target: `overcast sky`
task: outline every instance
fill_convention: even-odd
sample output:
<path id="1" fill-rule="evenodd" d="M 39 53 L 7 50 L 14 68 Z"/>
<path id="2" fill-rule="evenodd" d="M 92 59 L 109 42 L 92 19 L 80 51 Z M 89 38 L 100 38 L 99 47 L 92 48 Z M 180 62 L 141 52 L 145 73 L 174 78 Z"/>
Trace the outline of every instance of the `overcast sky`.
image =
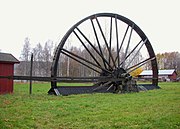
<path id="1" fill-rule="evenodd" d="M 108 12 L 115 13 L 122 15 L 130 19 L 136 23 L 144 32 L 150 40 L 156 54 L 159 53 L 176 51 L 180 52 L 180 0 L 151 0 L 147 1 L 143 0 L 0 0 L 0 48 L 1 52 L 12 53 L 16 58 L 20 58 L 21 51 L 26 37 L 29 37 L 32 48 L 38 43 L 44 44 L 47 40 L 51 40 L 55 43 L 59 43 L 59 42 L 69 28 L 77 22 L 86 17 L 92 14 L 104 12 Z"/>

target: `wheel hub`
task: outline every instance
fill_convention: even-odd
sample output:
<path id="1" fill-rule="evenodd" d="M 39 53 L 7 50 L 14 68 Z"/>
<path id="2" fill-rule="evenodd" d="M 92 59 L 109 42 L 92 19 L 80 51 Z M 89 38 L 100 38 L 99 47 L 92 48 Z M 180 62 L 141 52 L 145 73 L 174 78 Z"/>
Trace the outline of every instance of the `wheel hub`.
<path id="1" fill-rule="evenodd" d="M 111 71 L 113 72 L 109 73 L 105 71 L 101 71 L 103 72 L 99 75 L 102 76 L 111 76 L 113 78 L 124 78 L 124 80 L 131 77 L 132 78 L 130 74 L 129 74 L 122 68 L 117 68 L 113 70 Z"/>
<path id="2" fill-rule="evenodd" d="M 120 93 L 135 91 L 137 92 L 138 91 L 136 82 L 137 81 L 133 80 L 132 76 L 128 73 L 122 68 L 117 68 L 113 70 L 112 73 L 109 73 L 105 71 L 102 72 L 100 76 L 109 76 L 107 77 L 111 76 L 113 80 L 114 79 L 122 79 L 119 81 L 111 81 L 111 82 L 109 81 L 101 83 L 100 86 L 105 84 L 109 84 L 104 86 L 108 87 L 108 90 L 113 89 L 115 93 L 117 93 L 122 92 Z"/>

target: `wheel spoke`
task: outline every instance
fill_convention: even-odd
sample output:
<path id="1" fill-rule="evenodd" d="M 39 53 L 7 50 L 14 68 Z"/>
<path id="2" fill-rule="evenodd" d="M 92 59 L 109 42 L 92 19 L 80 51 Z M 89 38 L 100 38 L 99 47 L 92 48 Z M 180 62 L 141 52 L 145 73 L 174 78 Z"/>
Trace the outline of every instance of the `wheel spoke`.
<path id="1" fill-rule="evenodd" d="M 61 53 L 76 61 L 90 69 L 100 74 L 102 73 L 100 72 L 86 64 L 81 61 L 80 61 L 72 56 L 62 51 L 61 52 Z"/>
<path id="2" fill-rule="evenodd" d="M 109 65 L 110 65 L 101 53 L 99 53 L 99 52 L 96 48 L 90 41 L 82 32 L 79 28 L 76 27 L 76 28 L 78 31 L 86 40 L 90 45 L 102 59 L 105 64 L 105 62 Z M 107 68 L 106 67 L 106 69 L 107 69 Z"/>
<path id="3" fill-rule="evenodd" d="M 150 58 L 149 58 L 131 67 L 125 70 L 128 72 L 126 73 L 130 73 L 135 70 L 139 68 L 144 65 L 150 61 L 154 60 L 156 58 L 154 57 Z"/>
<path id="4" fill-rule="evenodd" d="M 109 81 L 107 82 L 103 84 L 102 84 L 96 88 L 92 90 L 95 91 L 99 90 L 107 86 L 113 82 Z"/>
<path id="5" fill-rule="evenodd" d="M 134 23 L 131 28 L 131 29 L 129 37 L 127 46 L 125 52 L 125 54 L 124 59 L 126 57 L 129 47 L 130 43 L 133 30 L 134 26 Z M 125 66 L 125 60 L 122 65 L 123 69 Z"/>
<path id="6" fill-rule="evenodd" d="M 92 19 L 90 19 L 93 29 L 96 39 L 100 53 L 101 56 L 104 64 L 104 67 L 107 69 L 105 62 L 107 62 L 103 60 L 106 58 L 104 58 L 101 47 L 99 41 L 95 27 Z"/>
<path id="7" fill-rule="evenodd" d="M 109 45 L 110 50 L 111 50 L 111 46 L 112 36 L 112 18 L 111 16 L 110 27 L 110 32 Z M 111 64 L 111 58 L 109 54 L 109 64 Z"/>
<path id="8" fill-rule="evenodd" d="M 112 84 L 108 87 L 107 91 L 108 91 L 115 85 Z"/>
<path id="9" fill-rule="evenodd" d="M 100 63 L 98 62 L 94 56 L 87 47 L 78 35 L 75 31 L 73 31 L 74 33 L 77 37 L 81 43 L 90 55 L 97 64 L 98 65 L 101 67 Z"/>
<path id="10" fill-rule="evenodd" d="M 117 63 L 118 61 L 117 66 L 119 66 L 120 62 L 118 48 L 119 50 L 119 45 L 118 32 L 117 19 L 117 14 L 115 17 L 115 24 L 116 30 L 116 34 L 117 48 Z"/>
<path id="11" fill-rule="evenodd" d="M 115 67 L 116 67 L 115 62 L 110 49 L 108 45 L 107 41 L 103 32 L 100 24 L 96 16 L 95 18 L 96 20 L 99 28 L 104 40 L 106 46 L 108 50 L 110 56 L 112 60 Z"/>
<path id="12" fill-rule="evenodd" d="M 124 59 L 120 64 L 119 67 L 120 68 L 124 61 L 125 62 L 127 60 L 130 55 L 134 52 L 137 47 L 141 44 L 142 40 L 134 47 L 134 48 Z M 140 50 L 145 43 L 147 41 L 143 42 L 143 43 L 137 52 L 132 59 L 128 64 L 126 67 L 126 69 L 133 60 Z"/>
<path id="13" fill-rule="evenodd" d="M 124 34 L 120 47 L 118 50 L 118 53 L 120 53 L 122 47 L 126 36 L 129 28 L 129 25 L 128 25 Z M 119 56 L 116 56 L 115 61 L 116 63 L 116 61 L 118 57 Z"/>
<path id="14" fill-rule="evenodd" d="M 147 41 L 147 38 L 142 44 L 136 53 L 133 57 L 131 61 L 130 61 L 126 67 L 127 69 L 133 60 L 138 54 L 143 46 Z M 132 53 L 142 41 L 142 39 L 131 52 Z M 128 57 L 127 56 L 127 58 L 128 58 Z"/>
<path id="15" fill-rule="evenodd" d="M 63 49 L 61 50 L 69 54 L 70 56 L 71 54 L 71 58 L 73 56 L 77 58 L 75 59 L 79 58 L 78 59 L 82 60 L 87 63 L 92 65 L 102 70 L 103 71 L 107 71 L 105 72 L 112 73 L 106 69 L 103 68 L 91 62 L 90 61 L 83 58 L 79 56 L 78 55 L 71 52 L 65 49 Z"/>

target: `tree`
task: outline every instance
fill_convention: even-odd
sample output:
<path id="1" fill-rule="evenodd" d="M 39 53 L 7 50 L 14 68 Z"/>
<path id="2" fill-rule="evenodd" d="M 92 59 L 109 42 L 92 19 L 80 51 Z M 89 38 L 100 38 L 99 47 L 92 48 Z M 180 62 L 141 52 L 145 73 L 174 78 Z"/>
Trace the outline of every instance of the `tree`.
<path id="1" fill-rule="evenodd" d="M 34 59 L 34 71 L 35 73 L 33 74 L 41 76 L 43 75 L 43 66 L 42 61 L 43 63 L 43 57 L 42 52 L 43 54 L 43 48 L 41 44 L 39 42 L 34 49 L 33 47 Z"/>
<path id="2" fill-rule="evenodd" d="M 53 55 L 52 57 L 53 45 L 53 41 L 49 40 L 45 43 L 45 45 L 42 52 L 43 59 L 44 65 L 45 63 L 44 68 L 44 73 L 45 71 L 44 75 L 46 76 L 50 76 L 50 71 L 52 59 Z"/>
<path id="3" fill-rule="evenodd" d="M 24 41 L 23 50 L 21 52 L 20 58 L 21 62 L 18 68 L 18 73 L 22 75 L 29 75 L 30 72 L 29 69 L 30 64 L 28 62 L 30 59 L 31 53 L 30 40 L 27 36 Z"/>
<path id="4" fill-rule="evenodd" d="M 24 61 L 28 61 L 30 58 L 31 47 L 30 46 L 30 40 L 27 36 L 24 41 L 23 50 L 22 49 L 20 59 Z"/>

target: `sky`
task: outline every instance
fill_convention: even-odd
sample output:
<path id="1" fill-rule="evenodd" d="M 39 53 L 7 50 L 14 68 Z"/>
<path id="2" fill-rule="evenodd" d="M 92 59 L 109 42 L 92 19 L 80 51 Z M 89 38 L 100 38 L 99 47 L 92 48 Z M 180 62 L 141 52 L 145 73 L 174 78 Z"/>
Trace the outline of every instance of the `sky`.
<path id="1" fill-rule="evenodd" d="M 0 51 L 13 54 L 17 59 L 19 59 L 23 46 L 25 37 L 26 38 L 27 36 L 30 40 L 31 48 L 35 47 L 39 43 L 44 44 L 46 41 L 51 40 L 55 43 L 58 44 L 67 31 L 76 23 L 82 19 L 90 15 L 97 13 L 101 13 L 105 12 L 116 13 L 126 17 L 130 19 L 136 23 L 143 31 L 146 35 L 150 41 L 156 54 L 158 53 L 180 51 L 180 6 L 179 8 L 180 2 L 179 0 L 151 0 L 147 1 L 143 0 L 0 0 Z"/>

